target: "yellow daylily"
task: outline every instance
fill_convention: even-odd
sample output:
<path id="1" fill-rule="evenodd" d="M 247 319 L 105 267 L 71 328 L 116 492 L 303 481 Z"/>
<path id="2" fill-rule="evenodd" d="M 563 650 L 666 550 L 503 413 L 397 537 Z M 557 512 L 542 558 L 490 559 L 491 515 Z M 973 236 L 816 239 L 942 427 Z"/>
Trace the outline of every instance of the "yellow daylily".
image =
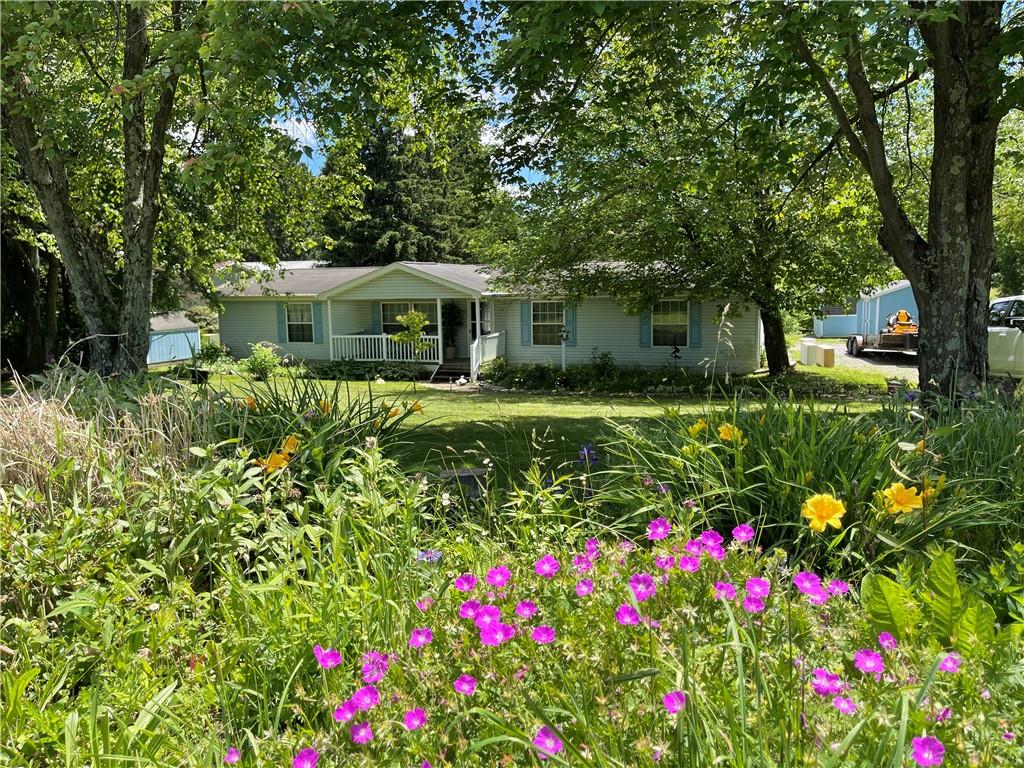
<path id="1" fill-rule="evenodd" d="M 701 418 L 696 422 L 690 426 L 688 430 L 691 437 L 696 438 L 703 433 L 707 431 L 708 427 L 708 423 L 705 419 Z"/>
<path id="2" fill-rule="evenodd" d="M 398 408 L 396 407 L 391 409 L 387 415 L 387 418 L 394 418 L 398 416 L 400 412 Z"/>
<path id="3" fill-rule="evenodd" d="M 824 532 L 828 524 L 837 529 L 841 528 L 841 520 L 846 511 L 844 503 L 830 494 L 816 494 L 807 499 L 803 505 L 801 512 L 802 516 L 808 520 L 809 527 L 816 532 Z"/>
<path id="4" fill-rule="evenodd" d="M 743 438 L 742 430 L 730 423 L 726 422 L 718 427 L 718 435 L 721 440 L 727 442 L 741 442 Z"/>
<path id="5" fill-rule="evenodd" d="M 332 402 L 328 400 L 319 400 L 318 405 L 320 410 L 323 415 L 327 415 L 331 410 L 333 406 Z"/>
<path id="6" fill-rule="evenodd" d="M 279 469 L 283 468 L 288 465 L 290 458 L 287 454 L 278 452 L 272 452 L 269 457 L 257 461 L 258 464 L 263 467 L 266 473 L 270 473 Z"/>
<path id="7" fill-rule="evenodd" d="M 250 396 L 247 396 L 245 402 L 247 407 L 251 410 L 255 410 L 257 407 L 257 403 L 254 397 Z"/>
<path id="8" fill-rule="evenodd" d="M 290 455 L 296 451 L 299 445 L 299 437 L 295 434 L 291 434 L 285 438 L 282 445 L 281 452 L 286 455 Z"/>
<path id="9" fill-rule="evenodd" d="M 917 488 L 912 486 L 908 488 L 901 481 L 892 484 L 882 492 L 886 510 L 891 514 L 908 513 L 923 507 L 924 496 L 920 495 Z"/>
<path id="10" fill-rule="evenodd" d="M 418 400 L 412 404 L 410 410 L 415 413 L 419 413 L 425 409 L 419 400 Z"/>

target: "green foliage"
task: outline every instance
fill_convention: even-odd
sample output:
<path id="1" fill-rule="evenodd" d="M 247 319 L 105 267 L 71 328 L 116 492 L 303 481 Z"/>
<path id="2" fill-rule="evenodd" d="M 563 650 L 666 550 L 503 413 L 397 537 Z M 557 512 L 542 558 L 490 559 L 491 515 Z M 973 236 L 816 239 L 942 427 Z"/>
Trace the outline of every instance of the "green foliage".
<path id="1" fill-rule="evenodd" d="M 241 361 L 242 366 L 258 381 L 268 381 L 280 367 L 281 359 L 273 348 L 264 344 L 253 344 L 250 350 L 250 356 Z"/>
<path id="2" fill-rule="evenodd" d="M 423 332 L 429 324 L 429 319 L 425 313 L 411 310 L 395 318 L 405 329 L 389 337 L 397 343 L 411 344 L 416 352 L 426 348 L 430 343 L 423 340 Z"/>
<path id="3" fill-rule="evenodd" d="M 337 360 L 339 361 L 323 362 L 311 361 L 306 364 L 307 375 L 313 378 L 343 381 L 362 381 L 382 379 L 388 382 L 416 381 L 422 374 L 422 367 L 412 363 L 377 361 Z"/>
<path id="4" fill-rule="evenodd" d="M 226 359 L 230 356 L 230 352 L 226 345 L 207 339 L 202 342 L 200 349 L 196 357 L 197 361 L 204 364 L 214 364 Z"/>

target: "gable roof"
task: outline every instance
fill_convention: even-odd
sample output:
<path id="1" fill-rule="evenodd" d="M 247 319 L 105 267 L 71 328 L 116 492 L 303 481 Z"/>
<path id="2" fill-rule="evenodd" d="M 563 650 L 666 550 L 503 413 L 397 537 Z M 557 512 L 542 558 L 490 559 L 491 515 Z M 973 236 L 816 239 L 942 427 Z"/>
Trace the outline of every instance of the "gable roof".
<path id="1" fill-rule="evenodd" d="M 477 296 L 483 295 L 488 285 L 487 267 L 480 265 L 456 264 L 429 262 L 394 262 L 374 269 L 370 272 L 342 285 L 328 290 L 332 295 L 341 294 L 357 286 L 394 272 L 402 271 L 414 274 L 427 280 Z"/>
<path id="2" fill-rule="evenodd" d="M 153 315 L 150 319 L 150 330 L 154 332 L 166 332 L 178 330 L 191 330 L 200 327 L 190 320 L 181 312 L 168 312 L 163 314 Z"/>

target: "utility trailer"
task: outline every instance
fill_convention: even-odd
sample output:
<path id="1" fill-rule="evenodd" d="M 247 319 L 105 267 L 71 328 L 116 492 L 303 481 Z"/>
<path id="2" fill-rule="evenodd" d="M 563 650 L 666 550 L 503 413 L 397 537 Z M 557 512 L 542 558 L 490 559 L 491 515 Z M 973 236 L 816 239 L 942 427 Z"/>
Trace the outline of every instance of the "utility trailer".
<path id="1" fill-rule="evenodd" d="M 918 344 L 918 328 L 913 316 L 917 311 L 917 305 L 909 281 L 893 282 L 886 288 L 863 295 L 857 303 L 855 332 L 847 337 L 846 352 L 854 357 L 866 352 L 898 352 L 916 356 Z"/>
<path id="2" fill-rule="evenodd" d="M 867 352 L 899 352 L 916 355 L 918 344 L 918 332 L 902 332 L 896 333 L 883 331 L 875 334 L 852 334 L 847 338 L 846 347 L 847 353 L 855 357 Z"/>

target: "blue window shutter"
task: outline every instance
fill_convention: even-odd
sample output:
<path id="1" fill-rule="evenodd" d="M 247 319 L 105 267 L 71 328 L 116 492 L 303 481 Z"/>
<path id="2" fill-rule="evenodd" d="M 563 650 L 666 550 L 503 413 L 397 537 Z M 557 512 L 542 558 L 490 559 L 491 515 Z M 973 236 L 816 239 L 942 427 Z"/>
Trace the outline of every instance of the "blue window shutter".
<path id="1" fill-rule="evenodd" d="M 701 304 L 697 302 L 691 301 L 688 304 L 688 309 L 687 314 L 688 318 L 687 341 L 687 346 L 691 348 L 701 348 L 702 342 Z"/>
<path id="2" fill-rule="evenodd" d="M 277 319 L 278 343 L 288 343 L 287 326 L 287 320 L 286 303 L 280 301 L 277 305 Z"/>
<path id="3" fill-rule="evenodd" d="M 576 304 L 566 304 L 564 308 L 564 320 L 568 335 L 566 342 L 567 347 L 576 347 Z"/>
<path id="4" fill-rule="evenodd" d="M 313 343 L 318 344 L 324 344 L 323 302 L 313 302 L 312 307 L 313 335 Z"/>
<path id="5" fill-rule="evenodd" d="M 376 302 L 371 305 L 371 311 L 370 334 L 382 334 L 382 308 L 380 302 Z"/>
<path id="6" fill-rule="evenodd" d="M 650 310 L 645 310 L 639 314 L 639 347 L 644 348 L 650 348 L 652 345 L 652 316 Z"/>
<path id="7" fill-rule="evenodd" d="M 523 301 L 520 303 L 521 315 L 521 342 L 522 346 L 532 346 L 532 305 L 530 301 Z"/>

